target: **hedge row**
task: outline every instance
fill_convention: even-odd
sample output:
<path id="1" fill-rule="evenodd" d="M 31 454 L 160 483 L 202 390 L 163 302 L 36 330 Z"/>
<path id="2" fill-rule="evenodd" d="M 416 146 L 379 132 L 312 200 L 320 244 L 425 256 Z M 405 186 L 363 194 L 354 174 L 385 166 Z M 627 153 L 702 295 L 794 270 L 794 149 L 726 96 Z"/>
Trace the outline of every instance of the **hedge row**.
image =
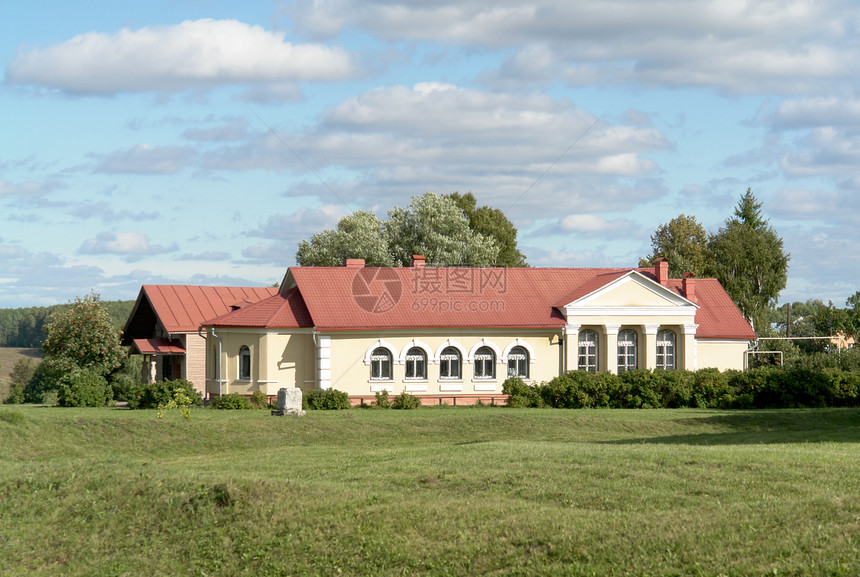
<path id="1" fill-rule="evenodd" d="M 596 407 L 617 408 L 677 408 L 684 407 L 736 409 L 765 408 L 846 407 L 860 406 L 860 372 L 837 369 L 825 369 L 764 367 L 745 371 L 719 371 L 715 369 L 704 369 L 694 372 L 687 371 L 639 370 L 625 372 L 620 375 L 579 371 L 568 372 L 547 382 L 530 386 L 516 378 L 506 379 L 502 391 L 510 396 L 508 406 L 521 407 L 592 408 Z"/>

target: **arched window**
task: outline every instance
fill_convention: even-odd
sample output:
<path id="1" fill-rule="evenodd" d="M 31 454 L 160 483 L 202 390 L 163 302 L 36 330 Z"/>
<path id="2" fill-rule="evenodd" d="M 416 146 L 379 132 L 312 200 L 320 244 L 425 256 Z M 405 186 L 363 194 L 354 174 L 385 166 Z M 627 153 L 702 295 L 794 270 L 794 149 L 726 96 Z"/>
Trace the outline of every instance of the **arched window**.
<path id="1" fill-rule="evenodd" d="M 529 375 L 529 355 L 527 350 L 521 346 L 515 346 L 509 351 L 507 356 L 508 362 L 508 377 L 516 377 L 528 379 Z"/>
<path id="2" fill-rule="evenodd" d="M 390 351 L 383 347 L 377 347 L 370 355 L 371 380 L 393 380 L 392 364 L 392 355 Z"/>
<path id="3" fill-rule="evenodd" d="M 407 352 L 405 360 L 405 379 L 412 379 L 423 380 L 427 379 L 427 356 L 424 350 L 419 347 L 412 347 Z"/>
<path id="4" fill-rule="evenodd" d="M 239 351 L 239 380 L 251 380 L 251 354 L 250 349 L 246 346 L 242 346 Z"/>
<path id="5" fill-rule="evenodd" d="M 578 369 L 592 373 L 596 373 L 598 369 L 598 336 L 596 332 L 589 329 L 579 331 L 578 347 L 579 345 L 578 362 Z"/>
<path id="6" fill-rule="evenodd" d="M 618 365 L 618 374 L 626 371 L 638 368 L 637 357 L 637 333 L 630 329 L 625 329 L 618 332 L 617 343 Z"/>
<path id="7" fill-rule="evenodd" d="M 440 368 L 440 379 L 447 379 L 458 380 L 462 378 L 461 365 L 462 367 L 462 357 L 460 351 L 451 345 L 442 350 L 439 358 Z"/>
<path id="8" fill-rule="evenodd" d="M 482 346 L 475 352 L 474 359 L 474 377 L 477 379 L 495 379 L 495 353 L 489 346 Z"/>
<path id="9" fill-rule="evenodd" d="M 676 367 L 676 337 L 673 331 L 666 329 L 662 329 L 657 332 L 656 353 L 656 367 L 659 369 L 674 370 Z"/>

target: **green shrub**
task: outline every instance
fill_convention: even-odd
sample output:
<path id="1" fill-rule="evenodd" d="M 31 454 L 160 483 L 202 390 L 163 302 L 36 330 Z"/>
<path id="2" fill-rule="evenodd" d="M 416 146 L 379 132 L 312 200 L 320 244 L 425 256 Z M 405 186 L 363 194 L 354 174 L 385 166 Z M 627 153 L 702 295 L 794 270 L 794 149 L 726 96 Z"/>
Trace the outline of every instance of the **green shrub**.
<path id="1" fill-rule="evenodd" d="M 107 379 L 113 390 L 114 400 L 121 401 L 129 401 L 131 396 L 135 393 L 135 387 L 140 385 L 142 363 L 143 359 L 142 355 L 129 355 L 124 358 L 121 366 L 108 375 Z"/>
<path id="2" fill-rule="evenodd" d="M 23 394 L 25 403 L 48 403 L 51 399 L 56 398 L 56 392 L 59 381 L 62 375 L 56 371 L 48 363 L 42 362 L 36 368 L 32 377 L 29 382 L 25 385 Z"/>
<path id="3" fill-rule="evenodd" d="M 688 371 L 676 370 L 656 370 L 651 375 L 656 389 L 660 397 L 660 406 L 667 408 L 680 408 L 692 406 L 693 388 L 693 373 Z"/>
<path id="4" fill-rule="evenodd" d="M 175 397 L 174 389 L 179 388 L 191 399 L 194 406 L 200 405 L 202 401 L 200 393 L 196 390 L 191 382 L 184 379 L 176 379 L 171 381 L 162 381 L 145 385 L 135 385 L 129 390 L 127 395 L 128 407 L 132 409 L 154 409 L 167 404 Z"/>
<path id="5" fill-rule="evenodd" d="M 351 404 L 347 393 L 334 389 L 316 389 L 303 396 L 303 408 L 311 410 L 341 410 L 351 408 Z"/>
<path id="6" fill-rule="evenodd" d="M 520 377 L 509 377 L 504 382 L 502 388 L 502 393 L 509 396 L 506 406 L 513 407 L 536 407 L 543 406 L 543 402 L 540 395 L 538 388 L 529 386 Z"/>
<path id="7" fill-rule="evenodd" d="M 261 391 L 256 391 L 252 393 L 249 401 L 253 409 L 265 409 L 269 407 L 268 396 Z"/>
<path id="8" fill-rule="evenodd" d="M 391 408 L 396 409 L 401 409 L 405 410 L 417 408 L 421 406 L 421 402 L 419 398 L 405 391 L 404 391 L 397 395 L 391 403 Z"/>
<path id="9" fill-rule="evenodd" d="M 31 358 L 24 358 L 16 361 L 9 376 L 10 380 L 10 386 L 7 397 L 1 401 L 8 404 L 20 404 L 25 402 L 25 396 L 24 392 L 27 385 L 32 379 L 36 370 L 36 366 Z"/>
<path id="10" fill-rule="evenodd" d="M 729 408 L 735 395 L 730 392 L 727 374 L 722 372 L 715 368 L 704 368 L 692 374 L 690 406 L 700 408 Z"/>
<path id="11" fill-rule="evenodd" d="M 375 400 L 373 406 L 377 408 L 382 408 L 386 409 L 391 407 L 389 398 L 389 394 L 387 390 L 384 390 L 375 392 Z"/>
<path id="12" fill-rule="evenodd" d="M 61 378 L 57 390 L 57 398 L 59 406 L 68 407 L 99 407 L 106 406 L 113 396 L 112 391 L 105 378 L 92 368 L 81 368 L 75 367 Z"/>
<path id="13" fill-rule="evenodd" d="M 224 410 L 239 410 L 252 409 L 251 404 L 247 398 L 236 393 L 229 393 L 229 394 L 218 396 L 209 404 L 210 408 Z"/>
<path id="14" fill-rule="evenodd" d="M 172 392 L 171 399 L 167 403 L 158 405 L 158 418 L 163 418 L 166 412 L 174 409 L 178 409 L 181 415 L 186 419 L 190 418 L 191 408 L 198 399 L 192 398 L 182 386 L 175 386 Z"/>

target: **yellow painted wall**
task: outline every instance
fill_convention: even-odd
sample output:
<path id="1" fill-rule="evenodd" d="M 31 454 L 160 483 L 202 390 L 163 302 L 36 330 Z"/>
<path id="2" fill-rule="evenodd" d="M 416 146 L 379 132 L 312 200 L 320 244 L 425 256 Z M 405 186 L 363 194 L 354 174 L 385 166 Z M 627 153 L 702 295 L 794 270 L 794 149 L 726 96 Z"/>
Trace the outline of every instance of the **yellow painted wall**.
<path id="1" fill-rule="evenodd" d="M 219 329 L 215 332 L 221 337 L 221 377 L 223 381 L 220 392 L 247 395 L 260 391 L 267 395 L 276 395 L 278 390 L 285 387 L 298 387 L 308 391 L 314 388 L 314 348 L 311 334 L 296 334 L 242 330 Z M 217 357 L 218 339 L 209 336 L 207 340 L 207 352 L 206 375 L 207 391 L 211 394 L 219 394 Z M 239 350 L 246 345 L 251 353 L 251 380 L 239 380 Z"/>
<path id="2" fill-rule="evenodd" d="M 524 332 L 502 331 L 469 331 L 447 332 L 441 330 L 425 331 L 381 331 L 370 333 L 331 333 L 331 387 L 355 395 L 368 395 L 385 388 L 396 394 L 406 391 L 415 394 L 488 393 L 501 393 L 503 383 L 507 376 L 507 364 L 501 361 L 506 347 L 518 338 L 532 349 L 534 354 L 530 356 L 529 381 L 546 381 L 558 375 L 560 352 L 558 341 L 559 331 Z M 395 348 L 395 361 L 392 381 L 371 381 L 370 376 L 370 366 L 364 362 L 368 351 L 381 339 Z M 449 338 L 463 346 L 462 380 L 456 381 L 439 379 L 440 366 L 432 360 L 436 352 Z M 427 381 L 406 380 L 405 375 L 405 365 L 396 362 L 405 348 L 411 347 L 413 338 L 426 344 L 432 353 L 428 356 Z M 467 361 L 471 349 L 484 338 L 497 347 L 495 379 L 474 379 L 474 365 Z"/>
<path id="3" fill-rule="evenodd" d="M 634 280 L 630 280 L 588 301 L 587 306 L 610 306 L 614 307 L 623 306 L 669 306 L 673 304 L 670 300 L 653 291 L 652 289 L 644 287 Z"/>
<path id="4" fill-rule="evenodd" d="M 697 360 L 698 368 L 716 368 L 722 371 L 731 369 L 740 370 L 744 370 L 744 355 L 749 346 L 749 341 L 701 340 L 697 340 Z"/>

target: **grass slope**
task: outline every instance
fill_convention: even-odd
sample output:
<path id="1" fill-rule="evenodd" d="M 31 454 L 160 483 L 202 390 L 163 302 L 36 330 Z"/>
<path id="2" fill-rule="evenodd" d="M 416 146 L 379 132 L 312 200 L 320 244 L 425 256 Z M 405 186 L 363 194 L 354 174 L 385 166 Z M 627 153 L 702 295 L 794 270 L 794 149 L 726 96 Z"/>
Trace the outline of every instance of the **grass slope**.
<path id="1" fill-rule="evenodd" d="M 581 411 L 478 408 L 312 412 L 303 418 L 274 418 L 261 411 L 194 411 L 189 421 L 171 413 L 160 421 L 152 411 L 0 407 L 0 575 L 738 575 L 860 575 L 860 410 L 737 411 Z"/>

